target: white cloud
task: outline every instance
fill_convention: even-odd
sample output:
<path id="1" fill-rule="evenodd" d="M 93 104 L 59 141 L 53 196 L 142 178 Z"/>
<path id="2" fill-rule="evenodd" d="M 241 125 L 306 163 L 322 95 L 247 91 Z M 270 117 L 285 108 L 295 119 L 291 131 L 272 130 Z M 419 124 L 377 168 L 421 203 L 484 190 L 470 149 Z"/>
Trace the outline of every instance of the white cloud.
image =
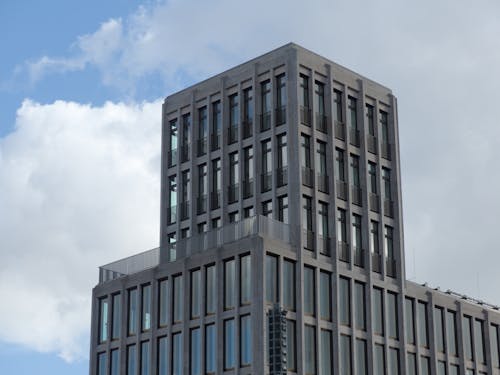
<path id="1" fill-rule="evenodd" d="M 0 270 L 0 300 L 5 301 L 0 306 L 0 339 L 25 345 L 40 351 L 55 351 L 69 361 L 87 356 L 91 298 L 90 293 L 97 280 L 97 267 L 121 257 L 157 246 L 158 240 L 161 101 L 139 104 L 107 103 L 101 107 L 97 107 L 61 101 L 45 105 L 26 100 L 18 111 L 15 131 L 5 138 L 0 138 L 0 234 L 2 240 Z"/>

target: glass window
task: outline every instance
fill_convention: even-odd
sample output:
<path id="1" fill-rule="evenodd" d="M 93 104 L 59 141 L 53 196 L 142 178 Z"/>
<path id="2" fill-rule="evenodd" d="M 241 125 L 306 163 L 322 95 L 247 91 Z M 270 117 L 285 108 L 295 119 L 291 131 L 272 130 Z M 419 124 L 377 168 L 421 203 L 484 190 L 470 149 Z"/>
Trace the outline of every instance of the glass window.
<path id="1" fill-rule="evenodd" d="M 384 350 L 384 346 L 379 344 L 375 344 L 374 349 L 374 375 L 385 375 L 385 363 Z"/>
<path id="2" fill-rule="evenodd" d="M 417 368 L 416 370 L 417 365 L 416 360 L 416 354 L 414 353 L 407 353 L 407 374 L 410 375 L 416 375 L 417 373 Z"/>
<path id="3" fill-rule="evenodd" d="M 278 258 L 275 256 L 267 254 L 266 257 L 266 302 L 271 303 L 277 303 L 278 301 Z"/>
<path id="4" fill-rule="evenodd" d="M 324 91 L 324 84 L 320 82 L 316 81 L 315 82 L 315 90 L 314 103 L 316 110 L 317 114 L 323 115 L 325 114 L 325 110 Z"/>
<path id="5" fill-rule="evenodd" d="M 320 201 L 318 204 L 318 212 L 317 217 L 318 222 L 317 224 L 319 238 L 324 240 L 329 238 L 328 208 L 328 204 Z M 329 255 L 329 250 L 328 246 L 323 246 L 321 252 L 321 253 L 325 255 Z"/>
<path id="6" fill-rule="evenodd" d="M 107 360 L 105 351 L 104 353 L 99 353 L 97 359 L 97 375 L 106 375 L 106 365 L 107 367 L 106 360 Z"/>
<path id="7" fill-rule="evenodd" d="M 182 116 L 182 147 L 187 149 L 188 151 L 191 138 L 191 119 L 190 114 L 186 114 Z M 184 161 L 189 160 L 189 155 L 187 158 L 188 159 L 184 159 Z M 190 152 L 187 152 L 188 156 Z"/>
<path id="8" fill-rule="evenodd" d="M 431 374 L 430 365 L 430 361 L 429 357 L 421 356 L 420 359 L 420 371 L 421 369 L 420 375 L 429 375 Z"/>
<path id="9" fill-rule="evenodd" d="M 315 280 L 314 269 L 310 267 L 304 266 L 304 314 L 311 315 L 315 315 Z"/>
<path id="10" fill-rule="evenodd" d="M 204 208 L 203 205 L 204 201 L 202 200 L 206 195 L 208 191 L 208 189 L 207 164 L 202 164 L 198 166 L 198 192 L 199 204 L 198 211 L 199 213 L 204 212 Z"/>
<path id="11" fill-rule="evenodd" d="M 177 275 L 179 276 L 174 276 L 173 281 L 173 322 L 176 323 L 182 321 L 183 315 L 183 284 L 182 275 Z"/>
<path id="12" fill-rule="evenodd" d="M 150 329 L 151 327 L 151 285 L 149 284 L 147 285 L 142 286 L 142 321 L 141 325 L 142 331 L 146 331 Z"/>
<path id="13" fill-rule="evenodd" d="M 390 169 L 382 167 L 382 173 L 384 189 L 384 198 L 387 200 L 391 200 L 392 195 L 391 192 L 391 173 Z"/>
<path id="14" fill-rule="evenodd" d="M 224 309 L 231 309 L 235 307 L 235 261 L 236 260 L 232 259 L 224 262 Z"/>
<path id="15" fill-rule="evenodd" d="M 500 367 L 500 359 L 499 346 L 500 348 L 499 339 L 499 327 L 496 325 L 492 324 L 490 327 L 490 338 L 491 342 L 492 360 L 492 365 L 495 367 Z"/>
<path id="16" fill-rule="evenodd" d="M 484 333 L 484 325 L 482 320 L 480 320 L 476 319 L 474 322 L 474 326 L 475 336 L 474 340 L 478 362 L 482 363 L 486 362 L 485 358 Z"/>
<path id="17" fill-rule="evenodd" d="M 271 109 L 271 85 L 269 80 L 265 80 L 267 81 L 261 82 L 261 96 L 262 114 L 270 113 Z"/>
<path id="18" fill-rule="evenodd" d="M 305 375 L 316 375 L 316 342 L 315 327 L 313 326 L 305 325 L 305 329 L 304 334 L 305 340 L 304 344 L 305 350 Z"/>
<path id="19" fill-rule="evenodd" d="M 424 347 L 428 347 L 429 343 L 428 342 L 428 331 L 427 308 L 427 304 L 424 302 L 419 301 L 418 304 L 418 308 L 417 312 L 418 318 L 418 330 L 419 342 L 420 346 Z"/>
<path id="20" fill-rule="evenodd" d="M 191 329 L 191 333 L 190 362 L 191 375 L 201 375 L 201 337 L 200 328 Z"/>
<path id="21" fill-rule="evenodd" d="M 253 160 L 254 158 L 253 147 L 249 146 L 251 147 L 248 147 L 243 150 L 244 154 L 244 161 L 243 166 L 244 180 L 249 183 L 253 181 L 254 175 L 254 164 Z"/>
<path id="22" fill-rule="evenodd" d="M 450 375 L 459 375 L 459 366 L 457 365 L 450 365 Z"/>
<path id="23" fill-rule="evenodd" d="M 462 320 L 462 329 L 464 341 L 465 356 L 467 360 L 473 360 L 474 356 L 473 357 L 472 346 L 472 324 L 471 317 L 467 316 L 464 316 Z"/>
<path id="24" fill-rule="evenodd" d="M 294 261 L 284 260 L 283 265 L 283 285 L 286 285 L 287 287 L 283 289 L 283 304 L 284 308 L 290 310 L 295 311 L 295 293 L 296 289 L 295 285 L 295 265 Z"/>
<path id="25" fill-rule="evenodd" d="M 239 212 L 237 211 L 233 211 L 235 212 L 230 212 L 228 215 L 229 221 L 230 223 L 234 223 L 239 221 Z"/>
<path id="26" fill-rule="evenodd" d="M 356 339 L 356 355 L 357 359 L 356 366 L 356 375 L 366 375 L 368 374 L 367 369 L 367 356 L 366 341 L 362 339 Z"/>
<path id="27" fill-rule="evenodd" d="M 251 274 L 251 255 L 246 255 L 241 257 L 241 267 L 240 276 L 241 274 L 240 283 L 240 294 L 241 304 L 247 304 L 251 303 L 251 287 L 252 283 Z"/>
<path id="28" fill-rule="evenodd" d="M 352 182 L 353 186 L 358 187 L 360 187 L 360 174 L 359 161 L 359 157 L 355 155 L 351 155 L 351 174 Z"/>
<path id="29" fill-rule="evenodd" d="M 127 348 L 127 375 L 136 375 L 137 373 L 137 353 L 136 346 L 134 345 L 129 345 Z"/>
<path id="30" fill-rule="evenodd" d="M 262 158 L 262 173 L 265 174 L 272 173 L 272 157 L 271 146 L 271 142 L 269 139 L 261 142 Z"/>
<path id="31" fill-rule="evenodd" d="M 278 220 L 286 224 L 290 223 L 289 222 L 288 205 L 288 198 L 287 194 L 282 196 L 278 197 Z"/>
<path id="32" fill-rule="evenodd" d="M 306 135 L 302 134 L 301 137 L 302 141 L 301 154 L 301 163 L 302 167 L 309 168 L 311 168 L 311 161 L 310 148 L 311 150 L 310 141 L 310 137 Z"/>
<path id="33" fill-rule="evenodd" d="M 201 312 L 201 270 L 199 269 L 191 272 L 191 318 L 195 318 L 200 316 Z"/>
<path id="34" fill-rule="evenodd" d="M 169 144 L 170 150 L 169 161 L 169 165 L 172 166 L 176 165 L 177 160 L 176 159 L 176 155 L 178 136 L 177 119 L 176 119 L 169 122 L 170 132 L 169 131 L 170 136 L 170 140 Z"/>
<path id="35" fill-rule="evenodd" d="M 378 222 L 374 221 L 371 221 L 370 236 L 370 248 L 371 252 L 376 254 L 380 254 L 379 239 L 379 226 Z"/>
<path id="36" fill-rule="evenodd" d="M 250 124 L 253 122 L 253 93 L 252 88 L 248 88 L 243 91 L 244 104 L 243 102 L 243 115 L 246 122 Z"/>
<path id="37" fill-rule="evenodd" d="M 365 295 L 365 284 L 360 282 L 355 282 L 355 320 L 356 318 L 355 324 L 356 328 L 362 330 L 366 330 L 366 318 Z"/>
<path id="38" fill-rule="evenodd" d="M 137 300 L 137 290 L 135 287 L 134 289 L 130 289 L 128 292 L 128 334 L 131 335 L 136 334 L 137 330 L 137 317 L 138 313 Z"/>
<path id="39" fill-rule="evenodd" d="M 331 331 L 322 329 L 321 332 L 321 364 L 320 368 L 321 370 L 320 375 L 333 375 L 332 348 L 332 335 Z"/>
<path id="40" fill-rule="evenodd" d="M 380 110 L 380 121 L 382 133 L 382 141 L 385 143 L 389 143 L 389 135 L 388 120 L 388 116 L 387 112 Z"/>
<path id="41" fill-rule="evenodd" d="M 286 106 L 286 83 L 285 74 L 282 74 L 276 77 L 277 101 L 277 108 L 281 108 L 285 106 Z"/>
<path id="42" fill-rule="evenodd" d="M 334 90 L 334 116 L 336 121 L 338 122 L 342 122 L 343 117 L 342 102 L 342 92 L 338 90 Z"/>
<path id="43" fill-rule="evenodd" d="M 372 105 L 366 104 L 366 116 L 368 128 L 369 135 L 374 136 L 375 136 L 375 132 L 374 115 L 374 110 Z"/>
<path id="44" fill-rule="evenodd" d="M 390 374 L 393 375 L 399 375 L 399 350 L 396 348 L 389 348 L 388 358 L 389 364 Z"/>
<path id="45" fill-rule="evenodd" d="M 229 166 L 230 164 L 229 177 L 230 185 L 234 186 L 238 184 L 239 180 L 239 167 L 238 169 L 239 157 L 238 152 L 234 152 L 230 154 L 229 155 Z"/>
<path id="46" fill-rule="evenodd" d="M 176 218 L 177 196 L 177 190 L 176 175 L 173 175 L 168 177 L 169 195 L 169 205 L 170 213 L 168 217 L 168 222 L 170 223 L 174 223 L 176 222 Z"/>
<path id="47" fill-rule="evenodd" d="M 215 265 L 211 265 L 206 267 L 206 281 L 205 285 L 206 289 L 205 294 L 206 292 L 206 314 L 214 314 L 216 310 L 216 274 Z"/>
<path id="48" fill-rule="evenodd" d="M 351 337 L 346 335 L 341 335 L 340 340 L 340 373 L 344 375 L 350 375 L 352 366 L 351 357 Z"/>
<path id="49" fill-rule="evenodd" d="M 384 316 L 383 305 L 384 307 L 383 300 L 383 291 L 378 288 L 373 288 L 373 317 L 374 333 L 380 335 L 384 335 Z"/>
<path id="50" fill-rule="evenodd" d="M 146 341 L 141 343 L 141 357 L 140 361 L 141 365 L 140 366 L 141 370 L 140 374 L 143 375 L 149 375 L 150 373 L 150 345 L 149 341 Z"/>
<path id="51" fill-rule="evenodd" d="M 446 362 L 442 361 L 438 361 L 437 371 L 437 375 L 446 375 Z"/>
<path id="52" fill-rule="evenodd" d="M 168 321 L 167 322 L 168 300 L 168 283 L 167 279 L 164 279 L 159 281 L 159 327 L 167 325 Z"/>
<path id="53" fill-rule="evenodd" d="M 272 200 L 270 200 L 268 201 L 262 202 L 262 216 L 269 217 L 267 218 L 272 218 Z"/>
<path id="54" fill-rule="evenodd" d="M 447 327 L 447 339 L 448 351 L 450 355 L 458 356 L 458 350 L 456 336 L 456 313 L 453 311 L 448 310 L 446 315 L 447 317 L 446 321 Z"/>
<path id="55" fill-rule="evenodd" d="M 372 162 L 368 162 L 369 168 L 369 185 L 370 193 L 374 194 L 378 194 L 377 181 L 377 168 L 376 164 Z"/>
<path id="56" fill-rule="evenodd" d="M 172 375 L 182 375 L 183 371 L 183 352 L 182 333 L 176 333 L 173 335 L 172 350 Z"/>
<path id="57" fill-rule="evenodd" d="M 326 144 L 325 142 L 317 141 L 316 162 L 316 166 L 317 170 L 320 175 L 325 176 L 327 175 L 327 169 L 326 148 Z"/>
<path id="58" fill-rule="evenodd" d="M 347 237 L 346 216 L 346 211 L 343 209 L 339 208 L 337 211 L 337 238 L 338 242 L 346 243 L 347 241 Z"/>
<path id="59" fill-rule="evenodd" d="M 168 343 L 167 338 L 168 337 L 164 336 L 158 339 L 158 375 L 167 375 L 168 373 L 168 366 L 167 362 L 168 352 Z"/>
<path id="60" fill-rule="evenodd" d="M 434 323 L 436 342 L 437 350 L 440 352 L 444 352 L 445 350 L 444 327 L 443 316 L 443 309 L 440 307 L 435 307 L 434 310 Z"/>
<path id="61" fill-rule="evenodd" d="M 414 300 L 409 298 L 405 298 L 405 321 L 406 335 L 406 339 L 408 344 L 415 344 L 415 337 L 414 314 Z"/>
<path id="62" fill-rule="evenodd" d="M 237 127 L 239 123 L 239 115 L 238 98 L 238 94 L 234 94 L 229 97 L 230 118 L 230 126 Z"/>
<path id="63" fill-rule="evenodd" d="M 357 99 L 350 96 L 348 98 L 349 118 L 349 124 L 351 128 L 351 129 L 356 130 L 358 129 L 357 118 Z"/>
<path id="64" fill-rule="evenodd" d="M 306 76 L 301 74 L 299 80 L 300 84 L 299 99 L 300 105 L 305 108 L 309 108 L 309 95 L 308 82 L 309 78 Z"/>
<path id="65" fill-rule="evenodd" d="M 302 208 L 303 220 L 303 229 L 307 231 L 312 231 L 312 200 L 311 198 L 307 196 L 303 196 L 303 204 Z"/>
<path id="66" fill-rule="evenodd" d="M 350 326 L 350 283 L 349 279 L 341 277 L 339 279 L 339 312 L 340 324 Z"/>
<path id="67" fill-rule="evenodd" d="M 235 368 L 235 338 L 234 319 L 229 319 L 224 321 L 224 370 Z"/>
<path id="68" fill-rule="evenodd" d="M 99 324 L 99 342 L 103 342 L 107 341 L 108 337 L 108 312 L 109 306 L 107 297 L 104 297 L 99 299 L 99 313 L 100 317 Z"/>
<path id="69" fill-rule="evenodd" d="M 199 140 L 206 140 L 208 132 L 207 121 L 207 107 L 203 107 L 198 109 L 199 125 L 199 135 L 198 133 Z M 206 151 L 202 152 L 205 153 L 205 152 Z"/>
<path id="70" fill-rule="evenodd" d="M 295 321 L 287 320 L 286 324 L 287 326 L 287 334 L 286 338 L 287 352 L 287 366 L 288 370 L 292 371 L 296 371 L 296 340 L 295 325 Z"/>
<path id="71" fill-rule="evenodd" d="M 277 136 L 277 146 L 278 144 L 277 154 L 278 168 L 286 168 L 288 164 L 287 140 L 287 137 L 286 132 L 285 134 L 281 134 Z"/>
<path id="72" fill-rule="evenodd" d="M 221 117 L 221 107 L 220 100 L 216 102 L 212 103 L 212 112 L 213 116 L 212 123 L 212 131 L 214 135 L 220 135 L 221 131 L 222 118 Z"/>
<path id="73" fill-rule="evenodd" d="M 399 335 L 398 334 L 398 325 L 397 294 L 388 291 L 387 297 L 388 311 L 388 333 L 389 337 L 393 338 L 398 339 Z"/>
<path id="74" fill-rule="evenodd" d="M 331 277 L 330 273 L 321 271 L 320 274 L 320 317 L 321 319 L 330 321 L 332 316 L 331 311 L 332 300 L 331 281 Z"/>
<path id="75" fill-rule="evenodd" d="M 354 249 L 360 249 L 362 248 L 361 227 L 361 216 L 357 215 L 358 214 L 353 214 L 352 221 L 352 245 Z"/>
<path id="76" fill-rule="evenodd" d="M 252 334 L 251 319 L 250 315 L 245 315 L 240 318 L 240 331 L 241 329 L 240 336 L 240 362 L 242 366 L 250 365 L 252 361 Z"/>
<path id="77" fill-rule="evenodd" d="M 212 324 L 205 326 L 205 335 L 206 333 L 205 340 L 205 370 L 207 374 L 215 374 L 216 368 L 216 361 L 217 359 L 216 354 L 218 351 L 216 344 L 216 333 L 215 324 Z"/>
<path id="78" fill-rule="evenodd" d="M 111 350 L 110 355 L 111 360 L 110 369 L 110 375 L 119 375 L 120 373 L 120 350 L 118 349 L 113 349 L 115 350 Z M 158 374 L 161 375 L 163 374 Z"/>
<path id="79" fill-rule="evenodd" d="M 344 151 L 338 148 L 337 147 L 335 151 L 336 157 L 336 166 L 335 170 L 336 174 L 336 179 L 339 181 L 344 182 L 346 181 L 345 170 L 345 164 Z"/>
<path id="80" fill-rule="evenodd" d="M 112 297 L 112 334 L 111 338 L 113 339 L 117 339 L 120 337 L 121 325 L 121 296 L 118 292 L 118 294 L 114 294 Z"/>
<path id="81" fill-rule="evenodd" d="M 244 218 L 249 218 L 255 216 L 255 211 L 253 206 L 249 206 L 244 208 Z"/>

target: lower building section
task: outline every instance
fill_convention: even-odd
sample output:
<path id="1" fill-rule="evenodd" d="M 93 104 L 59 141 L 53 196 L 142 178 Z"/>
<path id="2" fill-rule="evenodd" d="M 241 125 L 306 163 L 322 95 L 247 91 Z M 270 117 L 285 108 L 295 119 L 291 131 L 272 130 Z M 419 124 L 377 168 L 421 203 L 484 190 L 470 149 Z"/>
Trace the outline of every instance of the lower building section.
<path id="1" fill-rule="evenodd" d="M 500 314 L 492 306 L 480 305 L 455 295 L 408 282 L 401 284 L 395 279 L 361 269 L 330 258 L 319 259 L 296 249 L 288 243 L 256 234 L 242 239 L 138 272 L 100 283 L 93 291 L 91 360 L 91 375 L 118 375 L 287 374 L 326 375 L 467 374 L 500 374 L 499 352 Z"/>

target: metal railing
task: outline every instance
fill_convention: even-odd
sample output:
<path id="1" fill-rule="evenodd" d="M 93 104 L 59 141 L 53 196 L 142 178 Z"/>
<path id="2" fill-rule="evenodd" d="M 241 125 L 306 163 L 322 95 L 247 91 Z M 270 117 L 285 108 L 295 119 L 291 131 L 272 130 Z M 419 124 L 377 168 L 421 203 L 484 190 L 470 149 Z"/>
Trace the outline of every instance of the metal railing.
<path id="1" fill-rule="evenodd" d="M 211 149 L 212 151 L 216 150 L 220 148 L 221 143 L 220 139 L 221 137 L 220 133 L 216 133 L 211 135 Z"/>
<path id="2" fill-rule="evenodd" d="M 302 170 L 302 184 L 309 187 L 314 187 L 314 170 L 308 167 L 304 167 L 303 165 Z"/>
<path id="3" fill-rule="evenodd" d="M 328 175 L 324 174 L 317 174 L 317 180 L 318 190 L 324 193 L 328 193 L 329 191 L 328 179 Z"/>
<path id="4" fill-rule="evenodd" d="M 185 162 L 190 160 L 190 143 L 188 143 L 181 146 L 181 162 Z"/>
<path id="5" fill-rule="evenodd" d="M 354 146 L 359 147 L 360 145 L 360 132 L 358 129 L 354 128 L 350 128 L 350 144 Z"/>
<path id="6" fill-rule="evenodd" d="M 279 126 L 286 123 L 286 106 L 281 106 L 275 110 L 275 120 L 276 126 Z"/>
<path id="7" fill-rule="evenodd" d="M 324 133 L 327 133 L 327 116 L 326 116 L 321 113 L 316 113 L 316 129 Z"/>
<path id="8" fill-rule="evenodd" d="M 391 145 L 387 143 L 383 142 L 381 146 L 381 151 L 382 157 L 388 160 L 391 160 Z"/>
<path id="9" fill-rule="evenodd" d="M 345 124 L 336 120 L 335 119 L 334 126 L 334 133 L 336 138 L 341 140 L 345 140 Z"/>
<path id="10" fill-rule="evenodd" d="M 360 206 L 362 206 L 362 190 L 359 186 L 351 185 L 351 196 L 353 204 Z"/>
<path id="11" fill-rule="evenodd" d="M 245 139 L 251 137 L 253 134 L 253 123 L 252 119 L 248 118 L 243 120 L 243 138 Z"/>
<path id="12" fill-rule="evenodd" d="M 203 137 L 197 140 L 197 155 L 200 156 L 205 155 L 207 151 L 207 137 Z"/>
<path id="13" fill-rule="evenodd" d="M 272 189 L 272 176 L 273 178 L 272 172 L 261 173 L 261 192 L 266 192 Z"/>
<path id="14" fill-rule="evenodd" d="M 276 171 L 276 181 L 277 187 L 281 187 L 282 186 L 287 185 L 288 181 L 288 170 L 287 166 L 283 166 L 285 167 L 277 168 Z"/>
<path id="15" fill-rule="evenodd" d="M 311 127 L 311 110 L 307 107 L 300 106 L 300 120 L 301 124 Z"/>
<path id="16" fill-rule="evenodd" d="M 172 167 L 176 165 L 177 163 L 177 148 L 175 148 L 168 151 L 168 167 Z"/>
<path id="17" fill-rule="evenodd" d="M 347 183 L 344 181 L 337 180 L 336 183 L 336 189 L 338 199 L 347 200 Z"/>
<path id="18" fill-rule="evenodd" d="M 160 248 L 156 248 L 110 263 L 99 268 L 99 283 L 101 283 L 118 278 L 119 277 L 136 273 L 156 266 L 159 264 L 160 256 Z"/>
<path id="19" fill-rule="evenodd" d="M 270 129 L 271 127 L 271 112 L 269 111 L 260 115 L 260 131 L 262 132 Z"/>
<path id="20" fill-rule="evenodd" d="M 371 211 L 379 213 L 378 212 L 380 211 L 379 202 L 379 198 L 378 194 L 372 193 L 370 193 L 369 195 L 369 199 L 370 205 L 369 203 L 370 209 Z"/>
<path id="21" fill-rule="evenodd" d="M 239 133 L 239 129 L 238 124 L 234 124 L 228 127 L 228 144 L 230 144 L 234 143 L 238 141 Z"/>
<path id="22" fill-rule="evenodd" d="M 377 138 L 374 136 L 369 134 L 368 136 L 367 134 L 367 148 L 370 153 L 377 154 Z"/>

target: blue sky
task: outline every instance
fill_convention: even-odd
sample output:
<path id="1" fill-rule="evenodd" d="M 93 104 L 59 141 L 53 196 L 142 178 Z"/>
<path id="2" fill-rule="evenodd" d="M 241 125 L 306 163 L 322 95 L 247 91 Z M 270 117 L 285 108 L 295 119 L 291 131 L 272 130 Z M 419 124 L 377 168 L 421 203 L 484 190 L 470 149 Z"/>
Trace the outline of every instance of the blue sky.
<path id="1" fill-rule="evenodd" d="M 500 254 L 497 236 L 500 182 L 500 129 L 497 112 L 500 82 L 500 2 L 485 0 L 479 5 L 463 0 L 424 0 L 410 4 L 396 0 L 364 1 L 313 0 L 307 4 L 293 0 L 247 2 L 230 0 L 114 1 L 0 1 L 0 37 L 2 48 L 0 70 L 0 300 L 11 302 L 0 304 L 0 374 L 87 374 L 91 288 L 96 284 L 98 266 L 158 245 L 161 100 L 170 93 L 293 40 L 297 43 L 392 88 L 398 98 L 403 188 L 407 278 L 479 297 L 500 305 L 498 265 Z"/>

